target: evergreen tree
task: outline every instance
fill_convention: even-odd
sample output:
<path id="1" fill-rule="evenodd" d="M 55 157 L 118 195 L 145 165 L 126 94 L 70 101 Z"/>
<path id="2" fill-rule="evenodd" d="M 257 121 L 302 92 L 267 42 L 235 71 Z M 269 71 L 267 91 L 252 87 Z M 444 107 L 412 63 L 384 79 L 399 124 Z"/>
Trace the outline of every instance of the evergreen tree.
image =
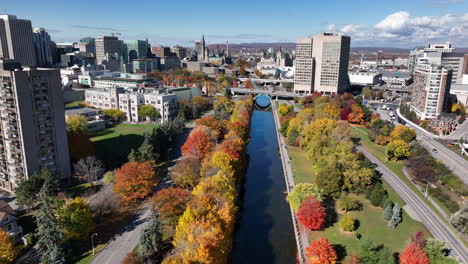
<path id="1" fill-rule="evenodd" d="M 373 206 L 380 206 L 386 201 L 388 196 L 387 196 L 386 192 L 383 188 L 381 183 L 377 183 L 372 190 L 372 191 L 369 198 L 370 201 Z"/>
<path id="2" fill-rule="evenodd" d="M 138 162 L 140 161 L 139 152 L 137 152 L 132 148 L 128 156 L 128 161 L 131 162 Z"/>
<path id="3" fill-rule="evenodd" d="M 52 211 L 50 198 L 51 197 L 47 195 L 48 191 L 45 183 L 41 189 L 39 196 L 41 205 L 39 212 L 36 217 L 36 221 L 37 227 L 36 237 L 38 237 L 38 249 L 41 254 L 41 262 L 48 264 L 60 264 L 65 263 L 65 255 L 62 247 L 61 246 L 61 242 L 63 234 L 58 225 Z"/>
<path id="4" fill-rule="evenodd" d="M 154 146 L 152 145 L 150 135 L 147 133 L 145 133 L 145 138 L 142 144 L 138 149 L 140 162 L 149 161 L 153 164 L 157 163 L 158 156 L 155 152 Z"/>
<path id="5" fill-rule="evenodd" d="M 391 219 L 389 223 L 388 222 L 388 226 L 392 228 L 396 228 L 397 225 L 402 222 L 401 213 L 402 215 L 401 207 L 400 207 L 397 202 L 393 208 L 393 214 Z"/>
<path id="6" fill-rule="evenodd" d="M 156 260 L 160 258 L 161 254 L 162 238 L 162 225 L 159 219 L 159 216 L 155 208 L 153 208 L 151 213 L 149 225 L 143 229 L 140 239 L 138 249 L 138 253 L 140 257 L 144 260 L 149 260 L 152 264 Z"/>
<path id="7" fill-rule="evenodd" d="M 54 196 L 58 192 L 59 184 L 57 178 L 50 172 L 48 168 L 44 167 L 39 171 L 34 172 L 32 176 L 28 179 L 21 180 L 18 186 L 15 191 L 17 198 L 18 204 L 27 208 L 32 208 L 36 206 L 38 201 L 39 191 L 45 184 L 46 188 L 45 191 L 47 196 Z"/>
<path id="8" fill-rule="evenodd" d="M 393 206 L 392 204 L 388 204 L 385 208 L 383 214 L 383 216 L 384 220 L 388 221 L 391 220 L 391 219 L 393 215 Z"/>

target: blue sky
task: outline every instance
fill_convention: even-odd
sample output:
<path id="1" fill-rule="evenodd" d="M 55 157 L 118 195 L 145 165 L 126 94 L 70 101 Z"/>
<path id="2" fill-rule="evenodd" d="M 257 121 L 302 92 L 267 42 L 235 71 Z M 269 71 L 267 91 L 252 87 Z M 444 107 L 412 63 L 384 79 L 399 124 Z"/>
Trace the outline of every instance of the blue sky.
<path id="1" fill-rule="evenodd" d="M 75 41 L 83 37 L 102 35 L 111 32 L 120 32 L 122 39 L 148 39 L 154 44 L 191 46 L 192 41 L 200 38 L 201 34 L 205 34 L 208 43 L 224 43 L 227 39 L 232 43 L 257 42 L 292 42 L 297 38 L 323 31 L 331 31 L 352 36 L 352 46 L 378 46 L 411 47 L 433 41 L 450 41 L 459 47 L 468 47 L 468 0 L 395 0 L 391 1 L 375 0 L 330 0 L 326 1 L 296 0 L 283 1 L 269 0 L 252 1 L 242 0 L 220 1 L 207 0 L 193 1 L 185 0 L 173 1 L 145 0 L 127 1 L 89 0 L 73 1 L 43 0 L 1 0 L 0 8 L 6 9 L 7 13 L 32 20 L 34 27 L 44 27 L 50 32 L 52 39 L 58 42 Z"/>

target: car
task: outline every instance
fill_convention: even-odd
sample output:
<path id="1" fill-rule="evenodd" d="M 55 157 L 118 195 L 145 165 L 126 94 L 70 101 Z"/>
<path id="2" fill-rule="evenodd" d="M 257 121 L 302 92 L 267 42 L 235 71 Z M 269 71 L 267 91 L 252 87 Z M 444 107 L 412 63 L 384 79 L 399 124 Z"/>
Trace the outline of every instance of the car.
<path id="1" fill-rule="evenodd" d="M 436 149 L 432 149 L 433 154 L 434 153 L 438 153 L 438 150 Z"/>

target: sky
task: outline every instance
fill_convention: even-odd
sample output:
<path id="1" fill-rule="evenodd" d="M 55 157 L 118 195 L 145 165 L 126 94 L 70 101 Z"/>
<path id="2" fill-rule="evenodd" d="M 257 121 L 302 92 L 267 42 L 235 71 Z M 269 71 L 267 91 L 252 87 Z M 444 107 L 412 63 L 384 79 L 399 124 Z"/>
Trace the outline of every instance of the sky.
<path id="1" fill-rule="evenodd" d="M 451 42 L 456 47 L 468 47 L 468 0 L 319 0 L 282 0 L 235 0 L 227 1 L 201 0 L 197 1 L 189 0 L 136 0 L 132 1 L 88 0 L 73 1 L 53 0 L 0 0 L 0 13 L 6 12 L 20 18 L 32 20 L 33 27 L 45 27 L 55 42 L 72 42 L 88 36 L 108 35 L 112 32 L 119 32 L 121 39 L 148 39 L 152 45 L 175 45 L 190 46 L 204 34 L 208 44 L 222 43 L 294 42 L 298 38 L 325 31 L 339 33 L 351 36 L 351 46 L 393 47 L 408 48 L 433 42 Z"/>

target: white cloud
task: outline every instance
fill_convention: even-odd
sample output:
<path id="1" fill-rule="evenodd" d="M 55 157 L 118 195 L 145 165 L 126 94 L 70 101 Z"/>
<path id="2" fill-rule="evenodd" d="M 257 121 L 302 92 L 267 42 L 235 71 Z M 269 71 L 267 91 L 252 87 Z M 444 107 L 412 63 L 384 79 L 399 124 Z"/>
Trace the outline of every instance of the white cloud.
<path id="1" fill-rule="evenodd" d="M 336 32 L 351 36 L 353 44 L 358 45 L 374 44 L 405 47 L 426 44 L 432 42 L 444 42 L 449 41 L 460 47 L 466 47 L 468 43 L 468 13 L 462 14 L 448 14 L 441 16 L 428 16 L 412 17 L 410 13 L 405 11 L 400 11 L 387 16 L 380 21 L 373 25 L 351 24 L 347 24 L 342 27 Z"/>
<path id="2" fill-rule="evenodd" d="M 335 31 L 336 27 L 336 25 L 334 24 L 328 24 L 327 27 L 327 31 L 331 31 L 329 32 L 334 31 Z"/>

